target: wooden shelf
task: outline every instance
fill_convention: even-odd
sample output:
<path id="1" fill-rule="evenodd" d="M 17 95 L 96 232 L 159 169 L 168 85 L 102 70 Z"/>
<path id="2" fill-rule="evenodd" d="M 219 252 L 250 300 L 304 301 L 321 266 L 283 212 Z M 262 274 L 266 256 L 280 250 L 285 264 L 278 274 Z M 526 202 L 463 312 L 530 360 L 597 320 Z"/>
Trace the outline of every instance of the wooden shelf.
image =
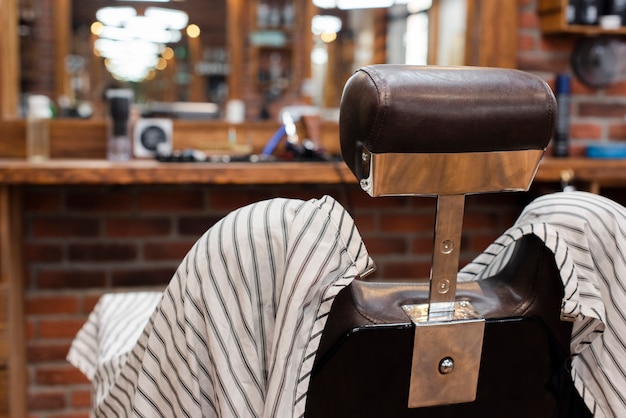
<path id="1" fill-rule="evenodd" d="M 535 177 L 535 182 L 559 182 L 563 172 L 571 170 L 574 181 L 592 184 L 599 186 L 626 186 L 626 160 L 622 159 L 600 159 L 578 158 L 552 158 L 548 157 L 543 160 Z"/>
<path id="2" fill-rule="evenodd" d="M 566 11 L 568 0 L 539 0 L 538 11 L 540 22 L 541 31 L 545 34 L 564 34 L 590 36 L 607 35 L 626 35 L 626 27 L 623 26 L 617 29 L 606 29 L 596 25 L 568 24 L 566 20 Z"/>
<path id="3" fill-rule="evenodd" d="M 612 35 L 626 35 L 626 28 L 624 27 L 617 29 L 605 29 L 599 26 L 583 25 L 570 25 L 564 24 L 561 26 L 554 26 L 548 25 L 544 26 L 542 22 L 541 30 L 547 34 L 563 34 L 578 35 L 589 36 Z"/>

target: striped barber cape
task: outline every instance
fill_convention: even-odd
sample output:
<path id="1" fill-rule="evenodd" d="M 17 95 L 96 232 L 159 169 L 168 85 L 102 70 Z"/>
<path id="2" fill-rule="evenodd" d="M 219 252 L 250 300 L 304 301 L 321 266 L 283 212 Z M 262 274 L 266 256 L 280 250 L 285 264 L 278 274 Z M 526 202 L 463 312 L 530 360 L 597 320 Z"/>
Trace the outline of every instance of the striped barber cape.
<path id="1" fill-rule="evenodd" d="M 94 382 L 94 416 L 185 417 L 303 417 L 310 374 L 322 330 L 335 295 L 358 275 L 372 268 L 372 263 L 350 216 L 337 202 L 327 196 L 319 200 L 306 201 L 279 199 L 259 202 L 233 212 L 209 230 L 188 253 L 164 293 L 110 294 L 103 297 L 73 342 L 68 358 Z M 459 280 L 486 280 L 505 265 L 517 239 L 529 234 L 537 235 L 553 253 L 566 291 L 562 303 L 562 319 L 574 322 L 571 341 L 573 381 L 595 417 L 626 417 L 626 209 L 611 200 L 584 192 L 568 192 L 542 196 L 526 207 L 515 224 L 459 273 Z"/>
<path id="2" fill-rule="evenodd" d="M 561 309 L 562 320 L 574 321 L 570 345 L 572 356 L 571 374 L 576 388 L 595 417 L 626 417 L 626 209 L 612 200 L 590 193 L 574 191 L 557 193 L 539 197 L 526 207 L 513 226 L 504 233 L 479 256 L 459 272 L 459 281 L 487 279 L 504 266 L 513 250 L 515 241 L 525 235 L 534 234 L 552 251 L 564 285 L 564 296 Z"/>
<path id="3" fill-rule="evenodd" d="M 94 417 L 132 416 L 145 417 L 296 417 L 303 416 L 310 374 L 321 335 L 334 296 L 359 274 L 372 268 L 372 263 L 352 219 L 340 204 L 328 196 L 318 200 L 274 199 L 253 204 L 232 212 L 205 233 L 185 257 L 162 296 L 157 293 L 104 295 L 73 342 L 67 358 L 94 382 Z"/>

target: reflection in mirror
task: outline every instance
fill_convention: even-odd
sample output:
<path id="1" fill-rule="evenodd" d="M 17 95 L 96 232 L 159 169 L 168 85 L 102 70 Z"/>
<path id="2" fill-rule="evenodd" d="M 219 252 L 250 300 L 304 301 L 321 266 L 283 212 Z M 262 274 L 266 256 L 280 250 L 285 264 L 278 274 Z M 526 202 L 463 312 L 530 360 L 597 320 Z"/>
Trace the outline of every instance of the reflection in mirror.
<path id="1" fill-rule="evenodd" d="M 178 44 L 182 38 L 181 31 L 187 28 L 189 17 L 184 11 L 157 7 L 147 7 L 144 11 L 143 15 L 139 15 L 135 7 L 125 6 L 105 6 L 96 11 L 96 21 L 90 25 L 92 34 L 97 38 L 94 43 L 93 51 L 95 55 L 104 58 L 105 67 L 115 79 L 128 82 L 140 82 L 149 80 L 155 77 L 158 70 L 164 70 L 167 66 L 167 60 L 174 57 L 174 52 L 170 45 Z M 198 26 L 194 24 L 188 28 L 187 33 L 190 38 L 195 38 L 199 36 L 200 31 Z"/>
<path id="2" fill-rule="evenodd" d="M 132 88 L 137 101 L 147 113 L 183 107 L 164 104 L 185 102 L 186 117 L 195 111 L 187 102 L 222 104 L 228 95 L 226 79 L 229 70 L 226 43 L 226 0 L 123 1 L 119 0 L 63 0 L 71 3 L 67 14 L 71 30 L 65 40 L 69 54 L 65 57 L 64 74 L 54 74 L 54 65 L 51 59 L 37 60 L 53 49 L 53 43 L 62 41 L 50 40 L 52 28 L 61 13 L 60 7 L 49 10 L 38 8 L 32 0 L 20 0 L 22 59 L 22 94 L 37 93 L 49 95 L 57 104 L 59 116 L 84 117 L 103 115 L 102 100 L 107 88 L 123 86 Z M 205 107 L 200 107 L 203 117 L 207 116 Z M 45 54 L 29 52 L 31 48 Z M 52 37 L 63 37 L 57 31 Z"/>
<path id="3" fill-rule="evenodd" d="M 226 42 L 226 21 L 233 22 L 232 16 L 227 16 L 227 0 L 171 0 L 167 2 L 115 0 L 58 0 L 43 2 L 49 9 L 34 7 L 36 0 L 18 0 L 20 4 L 22 93 L 46 94 L 56 102 L 61 116 L 85 117 L 105 115 L 102 102 L 106 88 L 122 85 L 132 87 L 137 101 L 147 114 L 170 113 L 179 108 L 177 116 L 194 117 L 194 107 L 188 104 L 214 104 L 200 113 L 204 118 L 226 108 L 225 99 L 234 97 L 245 102 L 245 119 L 275 119 L 283 106 L 304 102 L 325 109 L 336 109 L 344 82 L 357 67 L 374 63 L 459 64 L 464 63 L 465 0 L 386 0 L 383 8 L 379 0 L 258 0 L 254 7 L 235 8 L 241 15 L 230 27 L 242 28 Z M 173 17 L 158 31 L 149 35 L 148 30 L 160 24 L 144 24 L 148 17 L 160 14 L 164 9 L 179 11 L 187 25 L 172 26 Z M 263 11 L 272 7 L 291 17 L 277 26 L 265 22 Z M 134 62 L 149 65 L 130 72 L 126 65 Z M 144 28 L 132 35 L 124 31 L 142 23 Z M 68 51 L 63 61 L 55 58 L 58 52 Z M 127 15 L 111 14 L 111 6 Z M 129 56 L 119 57 L 124 50 L 135 51 Z M 132 49 L 133 44 L 142 45 L 138 52 Z M 198 36 L 188 29 L 200 30 Z M 280 44 L 274 37 L 282 36 Z"/>
<path id="4" fill-rule="evenodd" d="M 314 91 L 313 102 L 323 108 L 336 108 L 339 103 L 341 88 L 353 71 L 365 65 L 385 63 L 423 65 L 429 64 L 444 65 L 461 65 L 465 64 L 466 0 L 353 0 L 313 0 L 319 12 L 312 21 L 313 43 L 312 60 Z"/>
<path id="5" fill-rule="evenodd" d="M 180 102 L 213 103 L 221 106 L 227 95 L 226 78 L 228 71 L 226 51 L 225 0 L 189 0 L 169 2 L 121 1 L 72 1 L 73 40 L 71 57 L 88 65 L 85 69 L 78 65 L 70 71 L 72 92 L 78 102 L 83 96 L 92 102 L 98 102 L 98 97 L 93 97 L 94 93 L 100 95 L 106 88 L 123 84 L 133 88 L 136 100 L 145 115 L 152 116 L 166 113 L 175 113 L 168 116 L 193 117 L 193 108 L 186 104 L 184 116 L 177 109 L 182 108 Z M 196 106 L 198 117 L 207 118 L 206 106 Z M 214 107 L 208 111 L 216 116 Z"/>

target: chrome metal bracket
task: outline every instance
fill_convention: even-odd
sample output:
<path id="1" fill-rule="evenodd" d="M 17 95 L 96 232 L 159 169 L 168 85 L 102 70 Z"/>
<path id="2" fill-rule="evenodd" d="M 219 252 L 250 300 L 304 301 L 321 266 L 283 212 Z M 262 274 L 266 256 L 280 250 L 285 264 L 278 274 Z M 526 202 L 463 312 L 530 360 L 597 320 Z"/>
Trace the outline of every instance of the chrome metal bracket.
<path id="1" fill-rule="evenodd" d="M 429 304 L 411 305 L 401 306 L 415 326 L 414 343 L 409 391 L 408 408 L 414 408 L 475 401 L 483 343 L 485 320 L 468 301 L 456 301 L 452 315 L 441 315 L 434 313 Z"/>
<path id="2" fill-rule="evenodd" d="M 468 301 L 456 301 L 456 290 L 462 233 L 462 227 L 466 194 L 528 189 L 544 150 L 530 150 L 454 153 L 376 153 L 363 146 L 361 150 L 360 185 L 370 196 L 437 196 L 437 208 L 428 304 L 404 306 L 405 310 L 415 325 L 415 332 L 408 405 L 411 408 L 475 401 L 483 345 L 485 322 Z"/>
<path id="3" fill-rule="evenodd" d="M 456 153 L 374 153 L 364 146 L 361 148 L 360 187 L 372 197 L 389 196 L 459 194 L 528 190 L 543 154 L 543 150 L 530 150 Z"/>

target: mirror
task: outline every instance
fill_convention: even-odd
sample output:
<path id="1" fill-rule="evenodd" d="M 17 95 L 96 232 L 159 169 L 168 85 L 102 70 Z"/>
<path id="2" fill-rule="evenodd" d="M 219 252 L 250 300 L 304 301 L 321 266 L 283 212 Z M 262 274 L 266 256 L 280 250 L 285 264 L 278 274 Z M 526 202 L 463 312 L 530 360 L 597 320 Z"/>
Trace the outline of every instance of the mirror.
<path id="1" fill-rule="evenodd" d="M 200 37 L 183 36 L 181 47 L 172 47 L 174 59 L 164 57 L 168 62 L 167 67 L 145 82 L 133 82 L 137 101 L 149 104 L 176 104 L 185 111 L 179 117 L 188 117 L 189 101 L 196 105 L 211 103 L 216 104 L 221 116 L 225 116 L 227 106 L 222 106 L 227 98 L 245 102 L 245 119 L 252 120 L 275 117 L 279 107 L 301 100 L 301 83 L 310 77 L 309 45 L 302 34 L 309 33 L 308 24 L 312 7 L 310 0 L 256 0 L 252 2 L 241 0 L 178 0 L 162 1 L 92 0 L 87 2 L 76 0 L 56 0 L 53 10 L 34 10 L 31 6 L 32 0 L 0 0 L 0 4 L 19 2 L 21 37 L 22 95 L 30 93 L 46 94 L 69 110 L 60 114 L 72 116 L 89 115 L 89 107 L 84 113 L 78 102 L 93 103 L 95 116 L 104 114 L 96 108 L 101 104 L 102 90 L 119 81 L 111 77 L 105 69 L 104 57 L 94 57 L 92 51 L 98 34 L 90 26 L 98 9 L 109 6 L 133 6 L 138 16 L 144 16 L 149 7 L 174 7 L 187 12 L 191 23 L 198 22 Z M 289 42 L 281 49 L 287 53 L 281 63 L 289 86 L 281 88 L 278 99 L 272 91 L 271 106 L 266 103 L 264 81 L 260 75 L 266 60 L 274 55 L 272 50 L 261 44 L 255 44 L 252 35 L 261 29 L 256 14 L 262 4 L 279 5 L 283 15 L 292 10 L 297 12 L 291 25 L 281 23 L 275 32 L 283 32 Z M 52 34 L 44 38 L 38 29 L 43 26 L 50 29 Z M 199 117 L 206 119 L 206 112 Z M 40 60 L 43 54 L 47 60 Z"/>
<path id="2" fill-rule="evenodd" d="M 389 7 L 363 8 L 364 1 L 354 1 L 354 9 L 348 0 L 314 0 L 318 6 L 317 15 L 313 18 L 312 29 L 314 39 L 312 52 L 313 84 L 313 103 L 323 108 L 337 107 L 343 85 L 352 72 L 365 65 L 382 63 L 424 65 L 464 65 L 467 12 L 467 0 L 423 0 L 387 1 Z M 385 3 L 379 0 L 377 4 Z"/>
<path id="3" fill-rule="evenodd" d="M 110 2 L 120 5 L 133 4 L 144 12 L 146 7 L 174 7 L 199 3 L 199 9 L 189 12 L 191 23 L 196 17 L 213 19 L 209 29 L 204 28 L 205 23 L 199 22 L 201 34 L 213 34 L 205 40 L 202 36 L 196 62 L 205 75 L 215 75 L 216 80 L 208 82 L 206 76 L 195 82 L 189 72 L 180 76 L 183 88 L 171 88 L 178 69 L 190 65 L 188 61 L 168 67 L 140 91 L 139 97 L 154 93 L 160 102 L 185 100 L 221 103 L 225 96 L 245 101 L 246 120 L 273 119 L 281 106 L 303 101 L 330 108 L 337 106 L 343 84 L 356 65 L 363 63 L 400 62 L 410 43 L 421 46 L 418 50 L 422 60 L 426 57 L 428 63 L 445 63 L 444 58 L 462 59 L 465 65 L 516 67 L 517 2 L 513 0 L 458 0 L 406 1 L 387 9 L 342 10 L 337 7 L 325 9 L 315 7 L 312 0 L 292 0 L 296 16 L 293 32 L 286 32 L 293 41 L 286 49 L 291 67 L 288 73 L 289 88 L 266 110 L 260 84 L 265 56 L 269 67 L 271 54 L 264 54 L 272 48 L 252 44 L 252 34 L 258 30 L 258 6 L 265 4 L 283 4 L 284 0 L 171 0 L 167 3 L 114 0 L 58 0 L 42 3 L 47 9 L 33 9 L 34 0 L 0 0 L 4 36 L 0 41 L 6 56 L 21 56 L 21 60 L 5 59 L 0 68 L 2 80 L 2 114 L 4 118 L 21 115 L 16 104 L 21 93 L 43 93 L 52 98 L 88 95 L 94 104 L 94 115 L 99 115 L 97 107 L 108 77 L 101 64 L 99 72 L 85 79 L 83 72 L 90 60 L 79 58 L 79 52 L 95 41 L 83 22 L 68 25 L 72 15 L 80 15 L 74 4 L 94 9 Z M 343 26 L 335 41 L 324 42 L 318 34 L 311 36 L 311 18 L 316 15 L 338 16 Z M 458 35 L 448 36 L 440 31 L 457 25 L 460 33 L 464 22 L 469 31 L 462 41 Z M 458 10 L 465 10 L 467 19 L 456 19 L 453 26 L 444 9 L 452 10 L 455 16 L 461 16 Z M 406 34 L 409 26 L 429 35 L 419 38 Z M 48 15 L 48 25 L 45 33 L 36 23 Z M 410 12 L 406 3 L 431 5 Z M 10 17 L 19 15 L 19 25 Z M 18 42 L 13 33 L 20 34 Z M 188 48 L 186 58 L 192 57 Z M 411 18 L 417 23 L 408 24 Z M 348 0 L 324 0 L 330 2 Z"/>
<path id="4" fill-rule="evenodd" d="M 99 94 L 108 87 L 121 83 L 129 84 L 133 87 L 136 102 L 143 106 L 143 114 L 156 114 L 165 111 L 168 104 L 185 102 L 222 104 L 228 95 L 226 80 L 228 70 L 228 59 L 226 49 L 226 0 L 189 0 L 169 2 L 105 1 L 88 1 L 72 0 L 72 49 L 66 61 L 67 74 L 71 79 L 72 92 L 78 101 L 83 97 L 92 102 L 98 99 L 92 94 Z"/>
<path id="5" fill-rule="evenodd" d="M 130 86 L 135 94 L 135 101 L 143 106 L 144 111 L 155 113 L 163 109 L 166 104 L 189 102 L 222 104 L 227 98 L 228 61 L 226 39 L 226 0 L 131 1 L 111 0 L 68 0 L 65 29 L 57 27 L 55 38 L 68 38 L 64 41 L 51 39 L 43 32 L 55 26 L 54 19 L 63 20 L 62 6 L 55 4 L 53 10 L 48 11 L 34 7 L 34 3 L 24 0 L 19 2 L 21 58 L 21 92 L 47 94 L 57 102 L 59 116 L 86 117 L 102 114 L 99 108 L 106 89 L 121 85 Z M 67 52 L 62 66 L 56 68 L 56 74 L 47 67 L 55 68 L 50 59 L 45 60 L 52 45 Z"/>

